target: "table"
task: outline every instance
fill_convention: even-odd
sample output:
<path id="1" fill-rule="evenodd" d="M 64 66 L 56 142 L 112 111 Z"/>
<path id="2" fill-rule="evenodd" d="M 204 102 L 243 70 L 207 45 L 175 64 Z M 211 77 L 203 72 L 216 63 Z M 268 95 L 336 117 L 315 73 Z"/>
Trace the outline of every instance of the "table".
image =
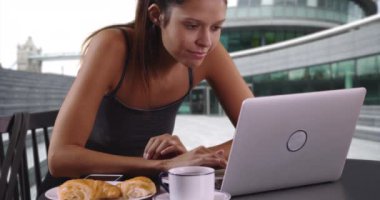
<path id="1" fill-rule="evenodd" d="M 380 161 L 357 160 L 349 159 L 346 162 L 342 176 L 340 180 L 333 182 L 314 185 L 274 191 L 234 197 L 230 200 L 375 200 L 380 199 Z M 40 196 L 39 200 L 45 200 L 46 198 Z"/>
<path id="2" fill-rule="evenodd" d="M 233 197 L 232 200 L 305 200 L 375 200 L 380 199 L 380 161 L 357 160 L 347 159 L 341 179 L 337 181 L 328 183 L 314 185 L 295 188 L 255 194 L 243 196 Z"/>

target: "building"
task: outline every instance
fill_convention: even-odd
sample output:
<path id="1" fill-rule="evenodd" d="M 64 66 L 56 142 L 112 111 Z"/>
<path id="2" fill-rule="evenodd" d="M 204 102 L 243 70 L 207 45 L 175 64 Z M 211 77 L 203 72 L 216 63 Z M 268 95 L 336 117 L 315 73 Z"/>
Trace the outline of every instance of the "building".
<path id="1" fill-rule="evenodd" d="M 295 38 L 319 31 L 338 26 L 375 14 L 377 12 L 376 3 L 370 0 L 277 0 L 238 0 L 237 7 L 232 7 L 227 10 L 227 19 L 221 39 L 225 47 L 231 52 L 262 46 Z"/>
<path id="2" fill-rule="evenodd" d="M 17 69 L 22 71 L 26 71 L 33 72 L 41 73 L 42 62 L 40 60 L 30 59 L 30 56 L 37 55 L 41 54 L 42 50 L 41 49 L 36 47 L 31 37 L 28 37 L 27 41 L 22 45 L 18 45 L 17 48 Z"/>
<path id="3" fill-rule="evenodd" d="M 375 26 L 379 21 L 371 22 L 362 29 L 355 26 L 358 30 L 350 30 L 340 31 L 341 27 L 354 23 L 377 13 L 376 1 L 367 0 L 238 0 L 236 7 L 229 7 L 227 11 L 227 20 L 222 32 L 221 41 L 231 54 L 241 73 L 249 86 L 253 89 L 256 96 L 261 96 L 301 92 L 348 88 L 362 86 L 367 88 L 368 94 L 364 104 L 380 104 L 380 27 Z M 212 89 L 204 82 L 202 85 L 194 89 L 187 102 L 182 106 L 180 111 L 184 113 L 203 114 L 221 114 L 222 110 Z M 306 38 L 299 42 L 300 38 Z M 329 33 L 330 29 L 334 33 Z"/>

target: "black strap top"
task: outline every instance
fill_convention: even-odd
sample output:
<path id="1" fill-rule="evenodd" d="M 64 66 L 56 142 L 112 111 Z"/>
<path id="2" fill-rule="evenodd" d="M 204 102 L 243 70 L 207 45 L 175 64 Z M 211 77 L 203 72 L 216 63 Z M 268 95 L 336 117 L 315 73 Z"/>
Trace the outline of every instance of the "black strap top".
<path id="1" fill-rule="evenodd" d="M 192 88 L 193 82 L 192 71 L 189 67 L 189 90 L 185 96 L 174 102 L 162 107 L 150 110 L 133 109 L 126 106 L 116 98 L 116 94 L 122 83 L 126 72 L 126 67 L 128 64 L 129 57 L 127 54 L 122 76 L 117 86 L 114 90 L 104 97 L 100 105 L 92 132 L 86 145 L 87 148 L 94 150 L 117 155 L 132 156 L 142 156 L 145 147 L 148 141 L 151 137 L 160 135 L 166 133 L 172 134 L 175 122 L 176 114 L 181 104 Z M 123 30 L 126 40 L 128 43 L 128 52 L 130 52 L 129 48 L 130 44 L 127 32 Z"/>

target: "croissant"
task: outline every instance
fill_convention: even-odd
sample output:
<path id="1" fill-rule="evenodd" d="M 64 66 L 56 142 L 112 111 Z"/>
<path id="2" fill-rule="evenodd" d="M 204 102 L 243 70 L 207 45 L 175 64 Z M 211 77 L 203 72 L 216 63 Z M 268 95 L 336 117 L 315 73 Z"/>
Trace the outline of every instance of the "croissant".
<path id="1" fill-rule="evenodd" d="M 117 186 L 121 188 L 123 199 L 129 199 L 134 198 L 145 197 L 156 193 L 156 189 L 155 185 L 152 181 L 152 180 L 146 177 L 140 176 L 141 177 L 136 177 L 117 184 Z"/>
<path id="2" fill-rule="evenodd" d="M 91 200 L 107 198 L 117 198 L 121 197 L 121 192 L 119 188 L 104 181 L 88 179 L 72 179 L 74 180 L 69 180 L 64 183 L 58 187 L 58 196 L 60 200 Z"/>

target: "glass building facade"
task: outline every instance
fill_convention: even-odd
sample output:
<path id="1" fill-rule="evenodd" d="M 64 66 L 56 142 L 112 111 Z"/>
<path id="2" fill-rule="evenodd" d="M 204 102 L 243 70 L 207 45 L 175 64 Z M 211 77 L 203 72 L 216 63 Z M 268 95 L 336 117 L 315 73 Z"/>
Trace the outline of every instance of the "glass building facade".
<path id="1" fill-rule="evenodd" d="M 301 68 L 251 76 L 245 77 L 245 80 L 249 83 L 253 85 L 253 89 L 256 96 L 262 96 L 283 94 L 307 92 L 358 87 L 364 87 L 367 89 L 367 93 L 364 104 L 369 105 L 380 105 L 380 54 L 375 55 L 329 63 L 312 66 L 306 66 Z"/>
<path id="2" fill-rule="evenodd" d="M 229 52 L 233 52 L 262 46 L 268 45 L 287 40 L 303 36 L 309 34 L 313 33 L 321 29 L 311 28 L 302 28 L 292 29 L 285 27 L 282 29 L 267 27 L 260 28 L 252 27 L 245 27 L 241 28 L 236 28 L 232 29 L 224 30 L 221 36 L 221 41 L 224 46 Z"/>
<path id="3" fill-rule="evenodd" d="M 353 1 L 347 0 L 239 0 L 236 7 L 227 8 L 227 19 L 232 22 L 247 21 L 252 22 L 252 25 L 239 26 L 233 25 L 225 27 L 221 36 L 221 41 L 228 51 L 232 52 L 267 45 L 295 38 L 336 26 L 364 18 L 366 15 L 363 9 Z M 310 22 L 310 24 L 304 25 L 299 25 L 299 21 Z M 283 22 L 272 24 L 274 22 L 283 20 Z M 321 22 L 325 23 L 322 26 Z"/>

